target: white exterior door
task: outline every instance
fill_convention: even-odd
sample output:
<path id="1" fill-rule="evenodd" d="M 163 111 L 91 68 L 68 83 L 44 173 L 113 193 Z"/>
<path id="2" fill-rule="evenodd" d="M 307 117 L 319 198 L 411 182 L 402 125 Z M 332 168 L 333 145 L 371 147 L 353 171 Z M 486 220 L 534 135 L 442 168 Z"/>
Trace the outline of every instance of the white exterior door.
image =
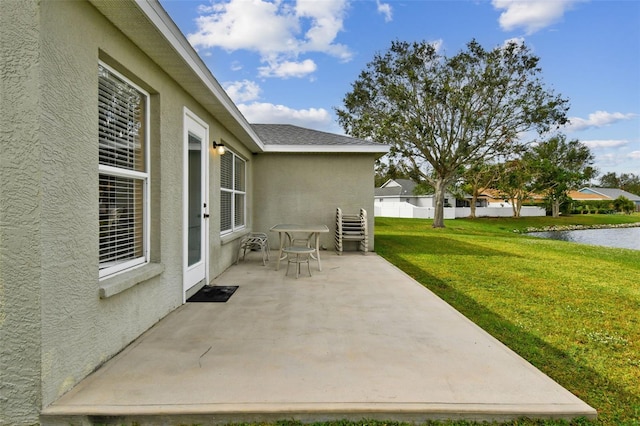
<path id="1" fill-rule="evenodd" d="M 184 182 L 183 201 L 184 205 L 183 238 L 183 263 L 184 267 L 183 282 L 183 298 L 185 298 L 188 290 L 202 282 L 208 282 L 208 218 L 209 214 L 208 185 L 208 126 L 194 114 L 185 109 L 184 130 Z"/>

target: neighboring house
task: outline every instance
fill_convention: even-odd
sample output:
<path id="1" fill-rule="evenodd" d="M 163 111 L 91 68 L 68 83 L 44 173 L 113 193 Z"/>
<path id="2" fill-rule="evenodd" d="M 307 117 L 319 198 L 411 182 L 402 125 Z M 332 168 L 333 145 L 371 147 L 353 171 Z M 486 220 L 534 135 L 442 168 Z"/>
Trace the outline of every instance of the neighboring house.
<path id="1" fill-rule="evenodd" d="M 0 345 L 0 424 L 38 424 L 40 412 L 174 309 L 234 262 L 240 238 L 250 231 L 267 232 L 277 222 L 323 223 L 334 231 L 336 207 L 355 214 L 360 207 L 373 211 L 375 159 L 389 150 L 381 144 L 289 126 L 249 124 L 157 1 L 84 1 L 0 1 L 0 36 L 2 92 L 0 99 Z M 320 244 L 333 247 L 333 234 L 324 235 Z M 213 143 L 225 145 L 224 155 L 214 149 Z M 373 218 L 369 246 L 373 249 Z"/>
<path id="2" fill-rule="evenodd" d="M 620 189 L 614 188 L 585 187 L 577 191 L 572 192 L 570 195 L 572 199 L 577 200 L 614 200 L 620 197 L 624 197 L 634 202 L 636 207 L 636 211 L 640 211 L 640 196 L 628 192 Z"/>
<path id="3" fill-rule="evenodd" d="M 505 197 L 501 191 L 494 189 L 483 189 L 480 194 L 480 198 L 484 199 L 488 207 L 511 207 L 511 203 L 509 199 Z"/>
<path id="4" fill-rule="evenodd" d="M 502 191 L 494 189 L 486 189 L 481 192 L 481 197 L 485 199 L 488 207 L 511 207 L 511 201 L 506 197 Z M 526 197 L 525 203 L 530 204 L 535 204 L 537 205 L 545 203 L 545 195 L 531 193 Z"/>
<path id="5" fill-rule="evenodd" d="M 375 189 L 375 200 L 380 203 L 401 202 L 405 202 L 418 207 L 435 207 L 434 194 L 420 195 L 415 195 L 414 190 L 417 185 L 414 181 L 407 179 L 390 179 L 382 185 Z M 444 202 L 446 207 L 452 206 L 456 199 L 452 194 L 446 192 Z"/>
<path id="6" fill-rule="evenodd" d="M 375 198 L 374 211 L 376 216 L 383 217 L 421 218 L 429 219 L 434 217 L 435 209 L 434 195 L 413 195 L 413 191 L 416 185 L 413 181 L 405 179 L 391 179 L 375 190 Z M 507 200 L 496 198 L 500 195 L 494 190 L 488 190 L 482 192 L 476 201 L 476 217 L 508 217 L 514 215 L 511 205 Z M 469 217 L 471 213 L 470 205 L 472 196 L 466 194 L 464 199 L 457 199 L 450 193 L 445 193 L 444 219 L 451 219 Z M 527 206 L 521 209 L 521 216 L 545 216 L 545 208 Z"/>
<path id="7" fill-rule="evenodd" d="M 584 193 L 577 190 L 569 191 L 567 195 L 574 201 L 593 201 L 610 200 L 602 195 L 591 193 Z"/>

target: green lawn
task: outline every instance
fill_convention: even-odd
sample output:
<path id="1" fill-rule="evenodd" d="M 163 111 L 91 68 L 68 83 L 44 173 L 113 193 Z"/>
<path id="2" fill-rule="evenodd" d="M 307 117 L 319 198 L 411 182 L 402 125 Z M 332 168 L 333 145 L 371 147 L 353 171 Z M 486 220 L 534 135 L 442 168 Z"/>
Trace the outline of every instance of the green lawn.
<path id="1" fill-rule="evenodd" d="M 375 218 L 375 251 L 402 269 L 566 388 L 599 411 L 598 425 L 640 425 L 640 251 L 606 248 L 529 237 L 513 231 L 536 226 L 640 222 L 640 215 L 585 215 L 559 218 L 483 219 L 460 219 L 445 221 L 446 229 L 432 229 L 430 220 Z M 513 424 L 540 424 L 533 422 Z"/>

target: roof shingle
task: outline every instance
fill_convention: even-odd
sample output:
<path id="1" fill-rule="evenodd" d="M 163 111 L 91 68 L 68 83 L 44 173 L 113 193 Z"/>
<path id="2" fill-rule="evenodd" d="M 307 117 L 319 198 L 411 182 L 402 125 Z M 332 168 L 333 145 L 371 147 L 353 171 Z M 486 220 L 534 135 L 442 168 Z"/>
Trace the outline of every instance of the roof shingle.
<path id="1" fill-rule="evenodd" d="M 585 187 L 578 191 L 584 193 L 599 194 L 609 198 L 613 200 L 621 196 L 623 196 L 632 201 L 636 202 L 640 202 L 640 196 L 636 195 L 620 189 L 616 188 Z"/>
<path id="2" fill-rule="evenodd" d="M 313 147 L 358 147 L 379 149 L 379 152 L 387 152 L 388 148 L 386 145 L 362 139 L 305 128 L 287 124 L 251 124 L 251 126 L 266 146 L 297 146 L 310 148 Z"/>

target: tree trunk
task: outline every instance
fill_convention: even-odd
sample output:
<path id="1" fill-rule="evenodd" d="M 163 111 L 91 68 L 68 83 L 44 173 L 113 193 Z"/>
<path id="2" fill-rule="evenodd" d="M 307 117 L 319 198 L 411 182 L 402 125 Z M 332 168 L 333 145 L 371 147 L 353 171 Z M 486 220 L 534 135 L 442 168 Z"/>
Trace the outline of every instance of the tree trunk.
<path id="1" fill-rule="evenodd" d="M 519 218 L 520 216 L 521 209 L 522 205 L 522 198 L 523 198 L 519 192 L 518 192 L 510 198 L 512 204 L 513 216 L 515 218 Z"/>
<path id="2" fill-rule="evenodd" d="M 478 195 L 477 191 L 473 191 L 473 193 L 470 205 L 470 215 L 469 217 L 473 219 L 476 218 L 476 204 L 478 196 Z"/>
<path id="3" fill-rule="evenodd" d="M 432 226 L 434 228 L 445 228 L 444 221 L 444 201 L 446 185 L 446 181 L 444 179 L 438 178 L 435 183 L 435 196 L 434 194 L 435 205 L 434 218 Z"/>
<path id="4" fill-rule="evenodd" d="M 510 201 L 511 201 L 511 204 L 513 213 L 513 217 L 516 218 L 518 217 L 518 211 L 516 205 L 516 200 L 518 200 L 514 197 L 512 197 Z"/>
<path id="5" fill-rule="evenodd" d="M 554 198 L 552 201 L 552 217 L 554 218 L 558 218 L 560 215 L 560 202 L 558 198 Z"/>

